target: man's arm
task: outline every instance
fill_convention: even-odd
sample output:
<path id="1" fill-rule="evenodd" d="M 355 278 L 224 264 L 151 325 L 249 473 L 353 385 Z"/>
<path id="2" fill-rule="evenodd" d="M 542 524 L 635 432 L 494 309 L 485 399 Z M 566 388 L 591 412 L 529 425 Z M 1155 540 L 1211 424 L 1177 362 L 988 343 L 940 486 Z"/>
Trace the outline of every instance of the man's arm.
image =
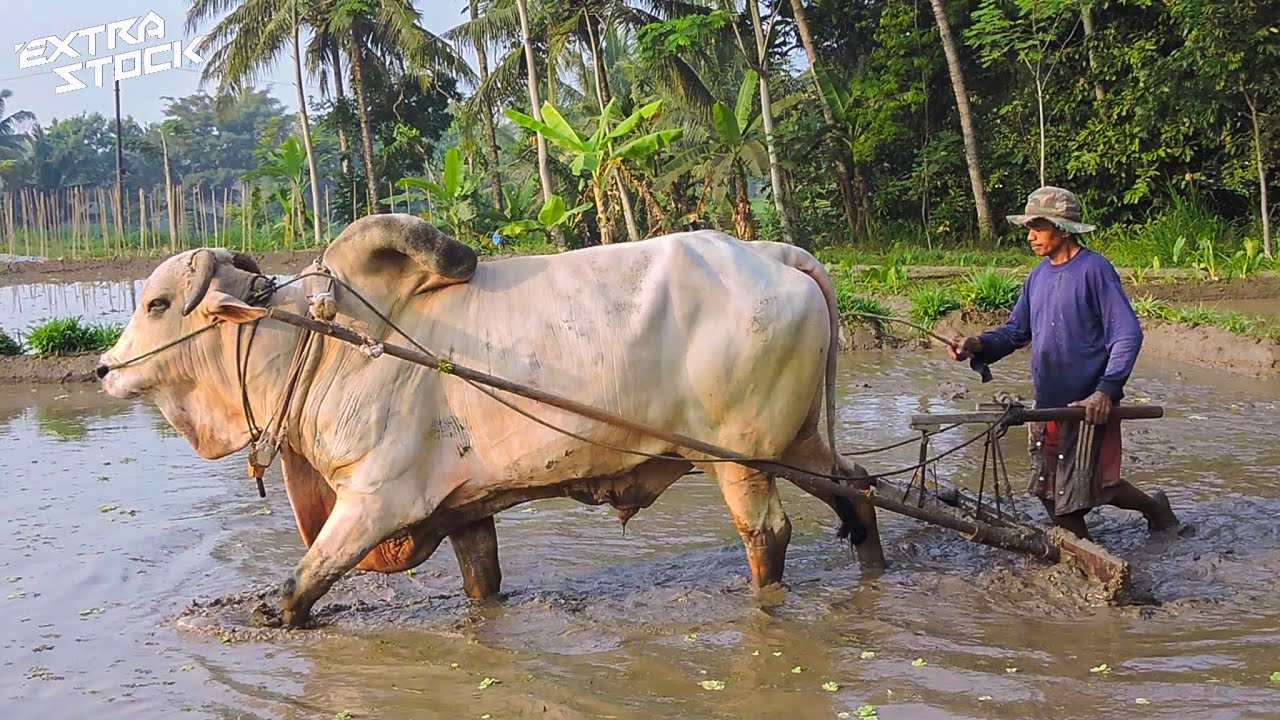
<path id="1" fill-rule="evenodd" d="M 1133 370 L 1144 338 L 1140 323 L 1124 291 L 1120 276 L 1109 263 L 1089 274 L 1097 302 L 1099 314 L 1104 331 L 1104 341 L 1109 351 L 1109 362 L 1095 390 L 1106 394 L 1114 401 L 1119 401 L 1123 394 L 1123 389 Z"/>
<path id="2" fill-rule="evenodd" d="M 1002 326 L 978 335 L 979 346 L 972 353 L 979 361 L 992 364 L 1030 343 L 1032 337 L 1029 307 L 1029 286 L 1031 279 L 1030 274 L 1024 284 L 1007 323 Z"/>

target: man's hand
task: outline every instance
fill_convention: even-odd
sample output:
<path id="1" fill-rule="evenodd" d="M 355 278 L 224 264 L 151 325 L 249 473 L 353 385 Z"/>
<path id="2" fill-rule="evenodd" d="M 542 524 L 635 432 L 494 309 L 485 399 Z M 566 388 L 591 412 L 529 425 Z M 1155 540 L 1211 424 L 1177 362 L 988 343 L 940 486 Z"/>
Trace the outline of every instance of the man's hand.
<path id="1" fill-rule="evenodd" d="M 952 340 L 952 344 L 948 346 L 948 353 L 951 359 L 957 361 L 961 361 L 970 358 L 973 353 L 980 352 L 982 348 L 981 340 L 977 337 L 957 337 Z"/>
<path id="2" fill-rule="evenodd" d="M 1096 391 L 1084 400 L 1071 403 L 1068 407 L 1081 407 L 1085 409 L 1085 422 L 1096 425 L 1103 425 L 1107 423 L 1114 405 L 1112 398 L 1107 394 L 1101 391 Z"/>

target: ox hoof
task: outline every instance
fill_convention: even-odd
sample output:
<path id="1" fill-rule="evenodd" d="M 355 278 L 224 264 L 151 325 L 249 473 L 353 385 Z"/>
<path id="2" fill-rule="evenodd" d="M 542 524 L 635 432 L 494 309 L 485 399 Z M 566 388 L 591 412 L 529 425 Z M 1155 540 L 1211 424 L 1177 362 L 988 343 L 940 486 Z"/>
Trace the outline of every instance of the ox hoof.
<path id="1" fill-rule="evenodd" d="M 280 590 L 281 609 L 279 617 L 279 621 L 284 627 L 299 628 L 306 626 L 310 621 L 310 607 L 299 607 L 297 595 L 298 591 L 296 579 L 292 577 L 283 583 Z"/>

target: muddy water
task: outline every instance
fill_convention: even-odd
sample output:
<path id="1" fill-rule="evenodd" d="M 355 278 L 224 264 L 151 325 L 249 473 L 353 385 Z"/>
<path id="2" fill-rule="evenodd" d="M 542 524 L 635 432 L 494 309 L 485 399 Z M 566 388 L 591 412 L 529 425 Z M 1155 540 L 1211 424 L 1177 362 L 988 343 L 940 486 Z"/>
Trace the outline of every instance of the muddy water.
<path id="1" fill-rule="evenodd" d="M 13 331 L 24 331 L 32 324 L 48 318 L 69 316 L 78 317 L 89 323 L 125 323 L 136 306 L 137 296 L 143 285 L 144 280 L 121 281 L 23 284 L 0 288 L 0 328 Z"/>
<path id="2" fill-rule="evenodd" d="M 1110 717 L 1233 718 L 1275 716 L 1280 691 L 1267 677 L 1279 668 L 1280 488 L 1276 484 L 1280 383 L 1258 384 L 1143 361 L 1130 395 L 1168 407 L 1166 420 L 1131 423 L 1125 437 L 1129 477 L 1144 486 L 1160 483 L 1199 533 L 1190 539 L 1149 539 L 1139 517 L 1116 511 L 1092 518 L 1099 539 L 1135 562 L 1136 580 L 1159 604 L 1126 608 L 1090 608 L 1070 594 L 1032 593 L 1035 569 L 1022 560 L 892 516 L 881 516 L 891 572 L 867 579 L 833 537 L 834 522 L 825 508 L 787 485 L 782 493 L 795 527 L 786 574 L 791 589 L 758 605 L 747 590 L 743 552 L 718 493 L 706 477 L 688 477 L 621 530 L 611 510 L 552 500 L 510 510 L 499 517 L 505 595 L 493 603 L 465 601 L 448 547 L 410 576 L 355 575 L 340 582 L 319 611 L 321 630 L 272 637 L 246 632 L 240 606 L 187 609 L 190 603 L 269 588 L 284 578 L 303 551 L 275 471 L 263 501 L 243 475 L 242 456 L 203 462 L 148 406 L 107 400 L 91 389 L 7 392 L 0 408 L 0 702 L 12 717 L 334 718 L 345 711 L 355 718 L 836 717 L 873 705 L 881 718 Z M 997 386 L 1028 394 L 1027 373 L 1015 363 L 996 368 L 998 383 L 980 387 L 966 368 L 924 355 L 866 354 L 842 358 L 841 445 L 852 450 L 901 438 L 910 412 L 970 407 Z M 1004 441 L 1015 476 L 1025 467 L 1025 432 L 1015 428 Z M 911 448 L 867 464 L 882 470 L 911 462 Z M 982 459 L 977 448 L 944 467 L 974 469 Z"/>

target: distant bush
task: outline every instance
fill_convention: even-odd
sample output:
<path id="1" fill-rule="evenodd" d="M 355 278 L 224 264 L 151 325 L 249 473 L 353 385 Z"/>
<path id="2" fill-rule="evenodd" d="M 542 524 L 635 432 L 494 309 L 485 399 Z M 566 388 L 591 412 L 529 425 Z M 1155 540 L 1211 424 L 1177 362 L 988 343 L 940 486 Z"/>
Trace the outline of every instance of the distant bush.
<path id="1" fill-rule="evenodd" d="M 966 281 L 959 289 L 961 299 L 968 305 L 979 310 L 1003 310 L 1011 308 L 1015 305 L 1021 291 L 1022 283 L 1012 275 L 989 268 L 982 271 L 971 273 Z"/>
<path id="2" fill-rule="evenodd" d="M 22 343 L 8 334 L 0 328 L 0 356 L 13 356 L 21 354 L 23 351 Z"/>
<path id="3" fill-rule="evenodd" d="M 27 334 L 26 343 L 29 348 L 40 354 L 71 354 L 106 350 L 115 344 L 124 328 L 117 324 L 86 324 L 76 317 L 50 319 L 32 327 Z"/>
<path id="4" fill-rule="evenodd" d="M 930 286 L 921 288 L 911 295 L 911 307 L 909 313 L 910 319 L 918 324 L 927 328 L 933 327 L 937 321 L 949 313 L 962 308 L 962 302 L 949 290 L 942 287 Z"/>

